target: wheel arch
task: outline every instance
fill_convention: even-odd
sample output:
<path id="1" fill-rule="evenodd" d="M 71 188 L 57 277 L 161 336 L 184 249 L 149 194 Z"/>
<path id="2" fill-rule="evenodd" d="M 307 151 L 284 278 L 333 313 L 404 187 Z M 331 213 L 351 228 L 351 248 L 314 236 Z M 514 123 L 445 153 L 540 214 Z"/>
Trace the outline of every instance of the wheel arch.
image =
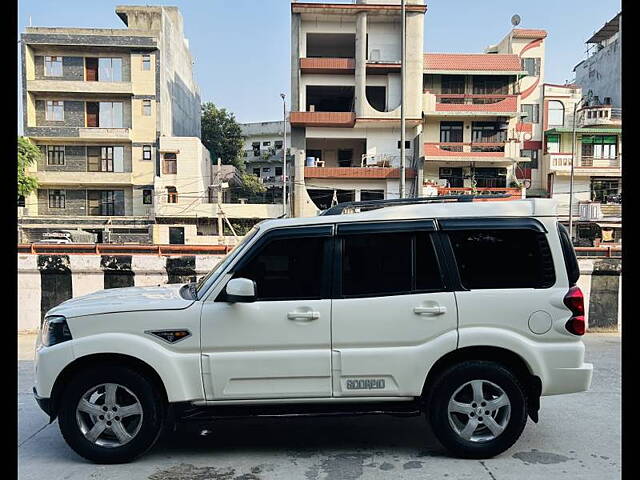
<path id="1" fill-rule="evenodd" d="M 65 388 L 76 374 L 97 365 L 103 365 L 107 364 L 125 366 L 137 371 L 141 373 L 153 383 L 161 394 L 165 404 L 168 400 L 168 396 L 166 387 L 159 374 L 154 368 L 144 361 L 130 355 L 118 353 L 97 353 L 83 356 L 76 359 L 67 365 L 60 373 L 56 379 L 51 392 L 49 413 L 51 422 L 57 417 L 60 405 L 60 400 L 64 393 Z"/>
<path id="2" fill-rule="evenodd" d="M 539 377 L 534 374 L 524 358 L 512 351 L 502 347 L 490 346 L 468 346 L 451 351 L 439 359 L 430 369 L 423 384 L 422 397 L 427 403 L 429 399 L 429 388 L 446 369 L 461 362 L 471 360 L 492 361 L 500 364 L 512 371 L 521 382 L 524 387 L 528 402 L 528 413 L 532 420 L 537 423 L 538 419 L 539 401 L 542 388 L 542 383 Z"/>

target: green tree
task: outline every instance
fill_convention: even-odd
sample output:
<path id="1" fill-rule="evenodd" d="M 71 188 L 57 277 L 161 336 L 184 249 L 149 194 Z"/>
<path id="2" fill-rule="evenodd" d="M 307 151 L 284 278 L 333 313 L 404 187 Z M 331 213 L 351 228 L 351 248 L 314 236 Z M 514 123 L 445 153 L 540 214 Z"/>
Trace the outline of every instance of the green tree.
<path id="1" fill-rule="evenodd" d="M 36 178 L 29 176 L 26 172 L 27 167 L 35 164 L 42 154 L 39 148 L 26 137 L 18 137 L 18 196 L 25 196 L 37 189 L 38 185 Z"/>
<path id="2" fill-rule="evenodd" d="M 243 145 L 243 138 L 240 126 L 236 120 L 234 114 L 223 108 L 217 108 L 212 102 L 202 104 L 201 132 L 201 138 L 203 143 L 210 153 L 212 162 L 215 164 L 219 156 L 223 164 L 228 164 L 233 165 L 244 173 L 244 163 L 242 159 L 241 153 Z"/>
<path id="3" fill-rule="evenodd" d="M 241 174 L 242 181 L 242 185 L 240 188 L 244 194 L 249 196 L 257 194 L 266 192 L 267 189 L 257 176 L 251 174 L 243 173 Z"/>

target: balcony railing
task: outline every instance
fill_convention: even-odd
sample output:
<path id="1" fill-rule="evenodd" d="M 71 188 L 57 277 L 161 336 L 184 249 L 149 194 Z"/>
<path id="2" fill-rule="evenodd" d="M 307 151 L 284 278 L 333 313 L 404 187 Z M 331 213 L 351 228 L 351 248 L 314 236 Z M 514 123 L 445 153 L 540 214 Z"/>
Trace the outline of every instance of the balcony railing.
<path id="1" fill-rule="evenodd" d="M 300 58 L 300 68 L 302 73 L 319 73 L 326 74 L 353 73 L 355 70 L 355 59 L 351 58 Z"/>
<path id="2" fill-rule="evenodd" d="M 320 127 L 343 127 L 350 128 L 354 126 L 356 117 L 354 112 L 290 112 L 290 122 L 291 126 L 306 126 L 311 127 L 315 126 Z"/>
<path id="3" fill-rule="evenodd" d="M 576 157 L 574 164 L 574 168 L 608 168 L 617 169 L 621 168 L 621 156 L 617 156 L 614 158 L 606 158 L 586 157 Z M 548 154 L 551 170 L 565 170 L 569 171 L 571 168 L 572 155 L 569 153 L 550 153 Z"/>
<path id="4" fill-rule="evenodd" d="M 424 145 L 424 157 L 481 157 L 504 158 L 506 151 L 506 142 L 426 142 Z"/>
<path id="5" fill-rule="evenodd" d="M 435 103 L 424 109 L 428 111 L 445 112 L 486 112 L 490 113 L 494 112 L 515 114 L 518 111 L 517 106 L 517 95 L 495 94 L 434 94 L 429 91 L 423 92 L 432 98 L 435 98 Z"/>
<path id="6" fill-rule="evenodd" d="M 400 178 L 400 168 L 394 167 L 304 167 L 304 174 L 305 178 L 335 178 L 358 179 L 375 179 Z M 416 170 L 412 168 L 406 168 L 406 178 L 416 178 Z"/>

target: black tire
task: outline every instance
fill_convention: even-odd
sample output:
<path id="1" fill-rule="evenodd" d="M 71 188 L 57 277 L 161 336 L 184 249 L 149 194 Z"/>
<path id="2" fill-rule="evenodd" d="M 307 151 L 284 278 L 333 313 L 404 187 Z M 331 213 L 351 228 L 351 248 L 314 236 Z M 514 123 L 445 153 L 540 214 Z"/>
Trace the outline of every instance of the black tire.
<path id="1" fill-rule="evenodd" d="M 495 456 L 510 448 L 519 438 L 527 421 L 527 399 L 524 389 L 516 376 L 501 364 L 489 361 L 466 361 L 448 368 L 437 377 L 427 393 L 427 417 L 434 433 L 442 445 L 455 456 L 463 458 L 483 459 Z M 449 401 L 457 390 L 468 382 L 475 380 L 485 380 L 498 386 L 507 395 L 510 402 L 510 416 L 502 432 L 492 439 L 480 442 L 475 442 L 462 438 L 454 429 L 450 422 L 448 409 Z"/>
<path id="2" fill-rule="evenodd" d="M 60 403 L 59 422 L 61 433 L 70 447 L 81 456 L 93 462 L 104 464 L 126 463 L 140 456 L 149 450 L 156 442 L 162 430 L 164 421 L 165 403 L 161 394 L 153 384 L 141 374 L 131 368 L 122 365 L 108 364 L 81 371 L 72 378 L 69 384 L 65 389 Z M 140 427 L 133 439 L 122 445 L 114 447 L 108 447 L 97 445 L 88 440 L 82 432 L 76 418 L 76 409 L 83 395 L 91 388 L 101 384 L 113 382 L 125 387 L 135 394 L 141 404 L 143 413 Z"/>

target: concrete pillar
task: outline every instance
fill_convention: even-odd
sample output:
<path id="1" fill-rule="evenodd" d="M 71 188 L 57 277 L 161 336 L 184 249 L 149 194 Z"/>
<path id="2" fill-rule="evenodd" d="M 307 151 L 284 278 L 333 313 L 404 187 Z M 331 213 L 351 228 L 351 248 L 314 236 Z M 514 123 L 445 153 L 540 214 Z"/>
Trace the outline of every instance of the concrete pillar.
<path id="1" fill-rule="evenodd" d="M 356 48 L 355 57 L 355 112 L 357 117 L 363 116 L 367 105 L 366 94 L 366 82 L 367 34 L 367 12 L 357 12 L 355 46 Z"/>
<path id="2" fill-rule="evenodd" d="M 18 314 L 18 331 L 34 331 L 39 327 L 40 319 L 41 285 L 40 274 L 37 264 L 37 255 L 18 255 Z"/>
<path id="3" fill-rule="evenodd" d="M 300 77 L 299 59 L 300 57 L 300 29 L 301 19 L 299 13 L 292 13 L 291 18 L 291 85 L 290 92 L 291 96 L 290 101 L 290 107 L 291 111 L 300 111 L 299 99 Z"/>
<path id="4" fill-rule="evenodd" d="M 101 268 L 101 255 L 69 255 L 70 264 L 70 268 L 72 275 L 72 285 L 73 297 L 78 297 L 104 289 L 104 274 Z"/>

